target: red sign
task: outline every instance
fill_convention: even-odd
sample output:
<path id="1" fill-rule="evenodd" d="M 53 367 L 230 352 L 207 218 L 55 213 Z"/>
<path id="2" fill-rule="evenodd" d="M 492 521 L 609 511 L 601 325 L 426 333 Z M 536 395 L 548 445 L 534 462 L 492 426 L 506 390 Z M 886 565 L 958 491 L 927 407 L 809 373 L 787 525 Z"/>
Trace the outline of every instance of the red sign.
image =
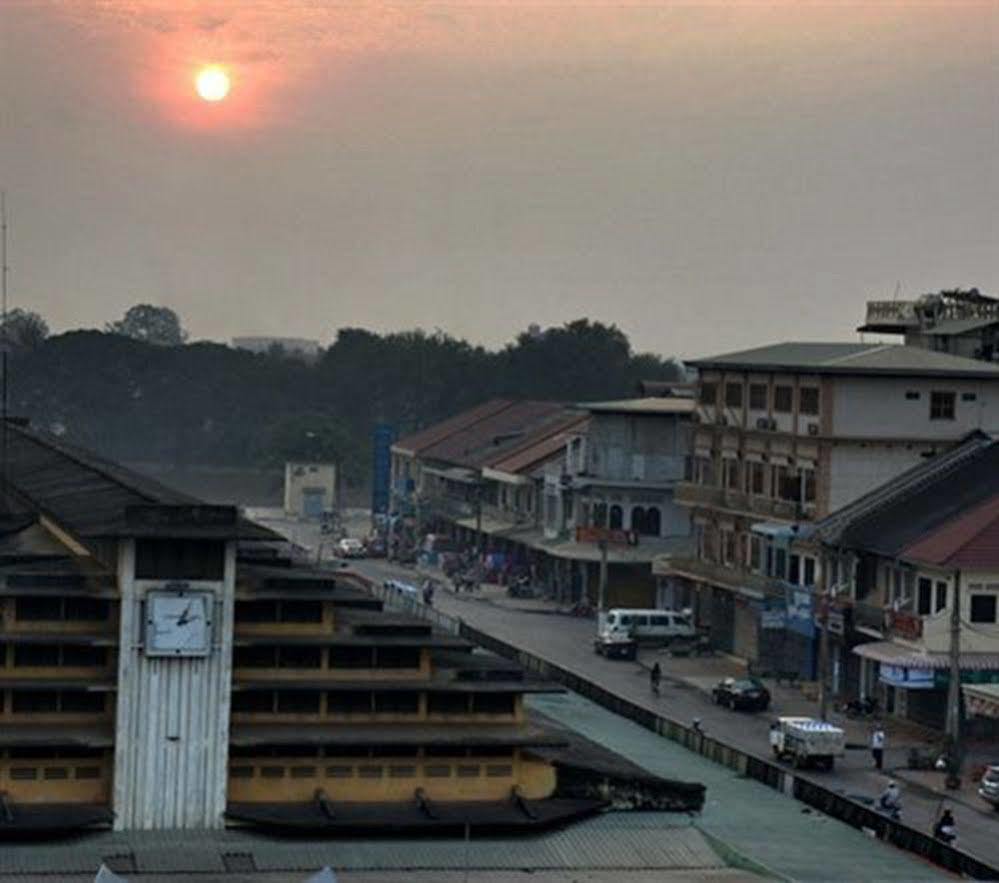
<path id="1" fill-rule="evenodd" d="M 888 610 L 887 615 L 889 629 L 898 636 L 909 639 L 918 639 L 922 637 L 922 619 L 918 616 L 907 612 Z"/>
<path id="2" fill-rule="evenodd" d="M 638 544 L 638 534 L 634 531 L 629 531 L 599 527 L 585 527 L 581 526 L 576 528 L 576 543 L 596 543 L 605 542 L 611 545 L 629 545 L 634 546 Z"/>

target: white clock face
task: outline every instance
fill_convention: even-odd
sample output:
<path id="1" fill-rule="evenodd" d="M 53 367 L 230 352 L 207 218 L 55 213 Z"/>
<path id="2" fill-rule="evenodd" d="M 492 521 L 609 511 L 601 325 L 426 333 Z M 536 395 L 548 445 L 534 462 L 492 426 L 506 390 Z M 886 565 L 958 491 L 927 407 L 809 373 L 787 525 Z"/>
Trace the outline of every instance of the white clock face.
<path id="1" fill-rule="evenodd" d="M 202 656 L 210 652 L 211 608 L 210 597 L 205 593 L 171 592 L 149 592 L 146 601 L 146 655 Z"/>

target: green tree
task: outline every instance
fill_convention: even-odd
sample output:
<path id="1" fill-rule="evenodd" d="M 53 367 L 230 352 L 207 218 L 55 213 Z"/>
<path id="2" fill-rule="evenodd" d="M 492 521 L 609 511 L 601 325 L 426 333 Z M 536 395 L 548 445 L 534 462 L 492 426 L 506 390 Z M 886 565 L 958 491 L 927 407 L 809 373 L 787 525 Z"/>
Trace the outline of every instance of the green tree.
<path id="1" fill-rule="evenodd" d="M 148 304 L 139 304 L 130 308 L 119 321 L 107 324 L 106 330 L 110 333 L 128 337 L 148 343 L 161 346 L 180 346 L 187 340 L 187 333 L 183 328 L 177 314 L 172 309 Z"/>
<path id="2" fill-rule="evenodd" d="M 16 308 L 7 312 L 6 325 L 2 330 L 4 338 L 12 351 L 16 353 L 34 350 L 42 344 L 49 335 L 49 328 L 43 318 L 37 312 Z"/>

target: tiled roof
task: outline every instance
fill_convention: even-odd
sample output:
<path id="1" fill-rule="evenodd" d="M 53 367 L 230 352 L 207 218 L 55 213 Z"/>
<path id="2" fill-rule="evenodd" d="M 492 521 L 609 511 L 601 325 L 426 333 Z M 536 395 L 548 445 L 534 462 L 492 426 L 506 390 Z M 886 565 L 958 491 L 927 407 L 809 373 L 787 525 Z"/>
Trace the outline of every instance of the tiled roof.
<path id="1" fill-rule="evenodd" d="M 432 426 L 400 438 L 394 443 L 393 449 L 413 455 L 419 455 L 427 448 L 443 441 L 453 434 L 463 431 L 476 423 L 508 408 L 514 404 L 512 400 L 498 398 L 490 400 L 475 407 L 461 412 Z"/>
<path id="2" fill-rule="evenodd" d="M 961 357 L 917 347 L 892 344 L 786 342 L 690 361 L 690 365 L 702 369 L 709 368 L 789 371 L 828 374 L 906 376 L 988 377 L 999 378 L 999 365 Z"/>
<path id="3" fill-rule="evenodd" d="M 953 520 L 945 522 L 922 536 L 915 542 L 901 550 L 899 557 L 944 567 L 972 570 L 999 570 L 999 487 L 994 487 L 992 498 Z"/>

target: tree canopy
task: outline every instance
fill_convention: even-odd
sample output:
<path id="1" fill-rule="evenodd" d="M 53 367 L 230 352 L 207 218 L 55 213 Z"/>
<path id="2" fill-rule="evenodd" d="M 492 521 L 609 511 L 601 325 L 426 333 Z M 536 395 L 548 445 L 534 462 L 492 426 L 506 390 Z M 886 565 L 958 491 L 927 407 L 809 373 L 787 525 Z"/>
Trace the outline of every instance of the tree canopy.
<path id="1" fill-rule="evenodd" d="M 119 321 L 108 324 L 106 330 L 110 333 L 128 337 L 148 343 L 163 346 L 175 346 L 183 344 L 187 339 L 187 334 L 182 327 L 178 316 L 172 309 L 148 304 L 139 304 L 130 308 Z"/>
<path id="2" fill-rule="evenodd" d="M 133 330 L 142 327 L 147 330 L 123 335 L 117 322 L 114 332 L 75 331 L 45 339 L 36 347 L 18 352 L 11 370 L 11 405 L 14 413 L 29 417 L 35 425 L 59 428 L 66 436 L 117 460 L 154 461 L 172 465 L 272 466 L 287 459 L 335 458 L 343 463 L 345 477 L 358 486 L 370 477 L 370 445 L 374 425 L 388 422 L 401 434 L 429 425 L 496 395 L 573 402 L 635 395 L 639 379 L 677 379 L 679 365 L 650 354 L 633 354 L 627 337 L 616 327 L 581 319 L 546 331 L 528 331 L 499 351 L 487 350 L 439 331 L 379 334 L 360 328 L 343 328 L 314 364 L 277 353 L 256 354 L 215 343 L 156 345 L 177 339 L 178 317 L 163 324 L 173 336 L 160 335 L 158 323 L 139 322 L 137 313 Z"/>

